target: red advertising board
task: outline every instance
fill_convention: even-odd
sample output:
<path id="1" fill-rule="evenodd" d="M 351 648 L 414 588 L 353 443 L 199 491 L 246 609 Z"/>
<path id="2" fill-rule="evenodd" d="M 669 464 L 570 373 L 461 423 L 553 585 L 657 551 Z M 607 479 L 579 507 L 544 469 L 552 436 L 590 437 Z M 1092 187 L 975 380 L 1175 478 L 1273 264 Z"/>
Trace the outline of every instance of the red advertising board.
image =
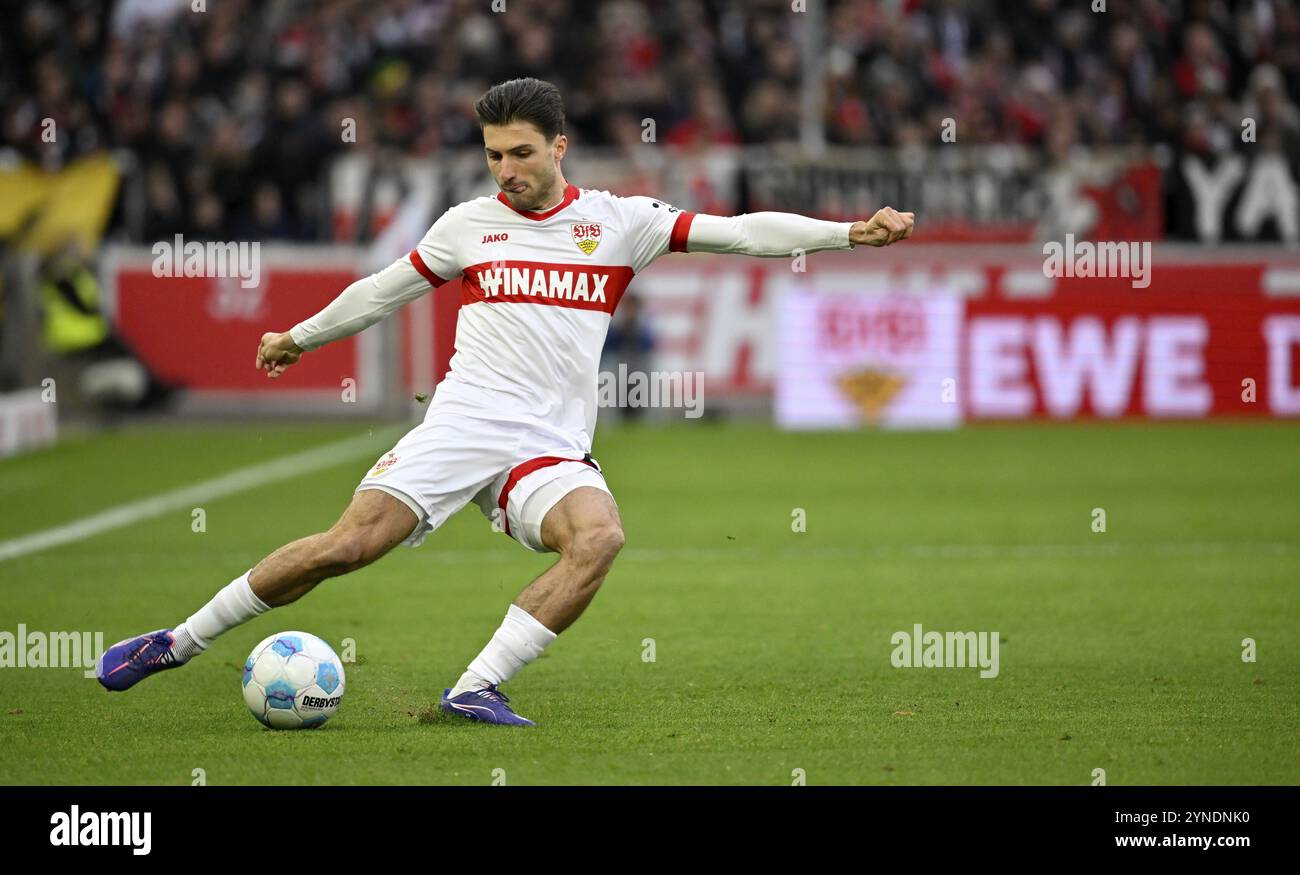
<path id="1" fill-rule="evenodd" d="M 797 298 L 890 301 L 890 313 L 905 296 L 956 298 L 959 318 L 926 319 L 927 330 L 945 333 L 926 340 L 929 360 L 911 360 L 904 369 L 868 349 L 881 338 L 867 336 L 857 369 L 859 393 L 874 384 L 890 387 L 913 412 L 929 392 L 957 406 L 959 417 L 926 416 L 932 422 L 988 419 L 1101 417 L 1200 418 L 1210 416 L 1300 417 L 1300 258 L 1272 251 L 1215 253 L 1159 246 L 1152 259 L 1149 280 L 1044 275 L 1044 256 L 1021 248 L 915 246 L 903 252 L 818 253 L 808 258 L 805 272 L 794 271 L 789 260 L 754 261 L 727 256 L 689 256 L 654 267 L 629 290 L 646 298 L 659 340 L 657 367 L 704 371 L 707 389 L 714 394 L 772 392 L 777 380 L 788 381 L 777 394 L 788 400 L 809 392 L 808 349 L 824 342 L 824 320 L 810 320 L 806 336 L 791 334 L 776 302 L 792 295 Z M 914 415 L 896 417 L 872 388 L 864 421 L 914 420 Z M 829 408 L 820 417 L 805 409 L 807 424 L 844 418 Z M 800 361 L 799 372 L 783 370 L 783 362 Z M 907 383 L 919 379 L 938 383 L 919 387 Z"/>
<path id="2" fill-rule="evenodd" d="M 375 342 L 364 334 L 324 346 L 273 382 L 255 367 L 256 348 L 264 331 L 284 331 L 323 308 L 360 275 L 358 253 L 344 248 L 292 249 L 266 247 L 261 250 L 257 281 L 248 285 L 238 276 L 156 276 L 155 260 L 147 250 L 115 250 L 110 253 L 104 274 L 106 308 L 117 332 L 159 378 L 189 390 L 193 396 L 222 396 L 234 399 L 264 396 L 281 400 L 338 399 L 346 378 L 356 380 L 358 400 L 367 401 L 366 384 L 376 379 L 375 368 L 365 350 Z"/>
<path id="3" fill-rule="evenodd" d="M 1254 263 L 1156 263 L 1149 288 L 1133 288 L 1125 278 L 1057 278 L 1044 298 L 1023 298 L 1001 294 L 997 268 L 991 271 L 992 292 L 966 301 L 964 375 L 966 417 L 970 418 L 1117 416 L 1196 418 L 1221 415 L 1300 416 L 1300 298 L 1276 295 L 1300 275 L 1300 267 Z"/>
<path id="4" fill-rule="evenodd" d="M 1045 256 L 1026 247 L 908 245 L 882 250 L 814 253 L 798 268 L 789 260 L 691 254 L 666 257 L 633 281 L 626 294 L 640 296 L 655 342 L 651 365 L 658 371 L 703 372 L 705 392 L 713 397 L 777 395 L 803 426 L 950 424 L 984 419 L 1255 416 L 1300 417 L 1300 256 L 1265 249 L 1213 251 L 1172 246 L 1155 247 L 1145 279 L 1044 275 Z M 106 297 L 118 330 L 157 374 L 195 390 L 245 399 L 316 400 L 336 406 L 342 380 L 353 377 L 364 401 L 367 386 L 386 382 L 411 394 L 428 393 L 445 372 L 453 351 L 459 282 L 450 283 L 405 307 L 391 336 L 401 347 L 385 358 L 380 326 L 318 350 L 274 384 L 252 366 L 257 342 L 266 330 L 284 330 L 321 309 L 362 272 L 357 252 L 327 247 L 267 252 L 257 284 L 245 289 L 238 278 L 156 277 L 147 251 L 116 256 L 106 278 Z M 781 301 L 804 301 L 802 329 L 781 315 Z M 855 395 L 862 419 L 852 418 L 827 385 Z M 924 342 L 905 344 L 890 332 L 915 332 Z M 381 376 L 385 364 L 401 364 L 393 381 Z M 808 401 L 818 380 L 822 406 Z"/>

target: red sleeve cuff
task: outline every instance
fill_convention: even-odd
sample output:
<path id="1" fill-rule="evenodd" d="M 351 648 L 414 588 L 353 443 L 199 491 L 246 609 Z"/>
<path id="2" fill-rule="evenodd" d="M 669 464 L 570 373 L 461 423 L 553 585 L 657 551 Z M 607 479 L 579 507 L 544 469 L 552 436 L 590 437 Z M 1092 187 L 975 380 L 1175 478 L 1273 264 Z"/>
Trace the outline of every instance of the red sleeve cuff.
<path id="1" fill-rule="evenodd" d="M 672 230 L 669 243 L 669 252 L 688 252 L 687 247 L 689 232 L 695 214 L 690 212 L 683 212 L 677 218 Z"/>
<path id="2" fill-rule="evenodd" d="M 435 288 L 443 284 L 447 281 L 434 273 L 424 262 L 417 249 L 413 249 L 409 254 L 408 258 L 413 267 Z"/>

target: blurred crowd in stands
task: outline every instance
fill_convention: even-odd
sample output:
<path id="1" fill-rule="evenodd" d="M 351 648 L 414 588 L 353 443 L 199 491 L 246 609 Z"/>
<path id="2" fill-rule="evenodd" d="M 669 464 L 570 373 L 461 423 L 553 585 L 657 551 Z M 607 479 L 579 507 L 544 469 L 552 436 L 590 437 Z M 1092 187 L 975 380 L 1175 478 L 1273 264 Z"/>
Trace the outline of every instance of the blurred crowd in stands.
<path id="1" fill-rule="evenodd" d="M 0 39 L 0 132 L 5 146 L 51 170 L 103 148 L 134 155 L 144 194 L 144 238 L 321 239 L 330 232 L 321 190 L 330 158 L 346 149 L 391 149 L 418 156 L 479 143 L 472 101 L 495 81 L 522 75 L 545 77 L 559 85 L 565 97 L 573 142 L 642 149 L 642 119 L 655 119 L 657 143 L 688 151 L 798 140 L 804 63 L 800 39 L 804 16 L 789 0 L 506 0 L 502 13 L 488 0 L 18 0 L 7 4 Z M 825 43 L 815 55 L 823 95 L 825 139 L 832 144 L 896 145 L 938 142 L 944 119 L 954 119 L 961 144 L 1018 143 L 1060 155 L 1077 145 L 1167 144 L 1173 149 L 1213 155 L 1241 147 L 1242 118 L 1255 119 L 1258 139 L 1300 160 L 1300 14 L 1289 0 L 824 0 Z M 355 144 L 345 137 L 344 119 L 355 119 Z M 52 118 L 58 136 L 44 135 Z"/>

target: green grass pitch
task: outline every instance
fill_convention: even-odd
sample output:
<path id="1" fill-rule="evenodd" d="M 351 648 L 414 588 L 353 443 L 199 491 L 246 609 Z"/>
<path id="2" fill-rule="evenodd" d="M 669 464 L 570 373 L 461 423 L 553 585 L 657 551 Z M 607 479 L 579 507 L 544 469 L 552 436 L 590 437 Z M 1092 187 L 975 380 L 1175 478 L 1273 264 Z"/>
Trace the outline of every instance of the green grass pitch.
<path id="1" fill-rule="evenodd" d="M 0 784 L 189 784 L 202 768 L 208 783 L 489 784 L 502 773 L 507 784 L 790 784 L 800 768 L 809 784 L 1089 784 L 1102 768 L 1108 784 L 1298 784 L 1300 779 L 1300 426 L 1274 423 L 981 426 L 953 432 L 781 433 L 764 426 L 708 424 L 601 428 L 595 449 L 623 511 L 628 546 L 587 614 L 506 688 L 519 712 L 540 722 L 536 731 L 484 726 L 437 715 L 430 706 L 494 631 L 512 597 L 553 559 L 529 553 L 500 534 L 471 506 L 414 551 L 405 547 L 221 638 L 205 656 L 123 694 L 108 694 L 78 669 L 0 668 Z M 281 544 L 332 525 L 367 467 L 401 432 L 375 427 L 372 447 L 327 469 L 206 503 L 206 532 L 193 533 L 188 509 L 0 563 L 0 630 L 102 630 L 106 642 L 179 622 L 222 586 Z M 241 424 L 136 427 L 0 463 L 0 542 L 301 449 L 367 433 L 365 425 Z M 319 731 L 271 732 L 250 718 L 238 693 L 241 662 L 256 641 L 286 628 L 357 642 L 342 709 Z M 918 623 L 931 630 L 999 632 L 1000 676 L 981 680 L 976 669 L 895 669 L 889 637 Z M 1106 510 L 1106 533 L 1092 532 L 1093 508 Z M 1242 639 L 1255 639 L 1257 662 L 1242 661 Z M 791 531 L 796 507 L 806 512 L 806 532 Z"/>

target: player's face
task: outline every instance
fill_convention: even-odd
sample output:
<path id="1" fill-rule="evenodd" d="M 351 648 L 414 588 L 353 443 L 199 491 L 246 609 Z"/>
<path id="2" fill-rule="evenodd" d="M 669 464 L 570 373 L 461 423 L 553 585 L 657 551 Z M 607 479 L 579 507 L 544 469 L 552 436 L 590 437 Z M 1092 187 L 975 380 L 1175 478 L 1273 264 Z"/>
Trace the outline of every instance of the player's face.
<path id="1" fill-rule="evenodd" d="M 567 147 L 567 137 L 561 133 L 548 142 L 536 127 L 526 122 L 515 122 L 507 125 L 487 125 L 483 127 L 483 133 L 487 163 L 496 183 L 514 207 L 524 210 L 541 210 L 553 205 L 561 196 L 562 192 L 558 191 L 559 164 Z"/>

